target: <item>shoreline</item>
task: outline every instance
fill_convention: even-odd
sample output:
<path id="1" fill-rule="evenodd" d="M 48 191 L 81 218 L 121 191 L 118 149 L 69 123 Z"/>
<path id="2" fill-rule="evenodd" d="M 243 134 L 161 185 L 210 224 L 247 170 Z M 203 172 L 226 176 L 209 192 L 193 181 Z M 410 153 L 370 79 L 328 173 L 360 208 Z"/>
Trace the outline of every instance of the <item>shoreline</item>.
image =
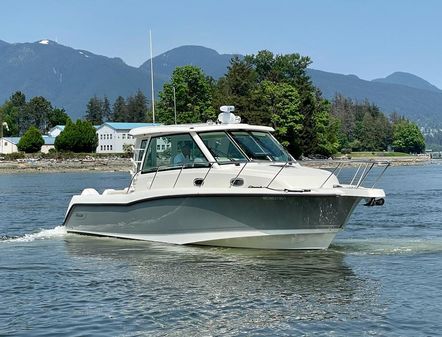
<path id="1" fill-rule="evenodd" d="M 129 172 L 132 166 L 131 160 L 122 158 L 99 158 L 101 159 L 89 160 L 74 159 L 64 160 L 52 160 L 43 159 L 36 161 L 0 161 L 0 174 L 11 174 L 34 173 L 56 173 L 79 172 Z"/>
<path id="2" fill-rule="evenodd" d="M 65 160 L 43 159 L 36 161 L 0 161 L 0 174 L 42 173 L 56 173 L 79 172 L 129 172 L 132 166 L 130 158 L 99 158 L 94 160 L 71 159 Z M 358 158 L 354 160 L 377 161 L 389 161 L 392 166 L 418 166 L 433 163 L 429 157 L 421 156 L 408 156 L 406 157 L 372 157 Z M 315 168 L 328 169 L 332 169 L 336 167 L 339 162 L 348 162 L 348 166 L 357 166 L 359 163 L 346 159 L 337 159 L 311 160 L 306 160 L 298 161 L 302 166 Z"/>

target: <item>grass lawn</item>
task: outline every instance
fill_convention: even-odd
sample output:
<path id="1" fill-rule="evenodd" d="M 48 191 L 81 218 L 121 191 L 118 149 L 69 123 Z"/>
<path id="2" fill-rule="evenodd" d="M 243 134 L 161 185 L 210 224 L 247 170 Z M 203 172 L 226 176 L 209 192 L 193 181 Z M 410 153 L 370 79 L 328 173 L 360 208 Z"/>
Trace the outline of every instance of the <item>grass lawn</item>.
<path id="1" fill-rule="evenodd" d="M 410 156 L 409 154 L 400 152 L 353 152 L 349 155 L 353 158 L 364 157 L 364 158 L 369 157 L 401 157 Z"/>

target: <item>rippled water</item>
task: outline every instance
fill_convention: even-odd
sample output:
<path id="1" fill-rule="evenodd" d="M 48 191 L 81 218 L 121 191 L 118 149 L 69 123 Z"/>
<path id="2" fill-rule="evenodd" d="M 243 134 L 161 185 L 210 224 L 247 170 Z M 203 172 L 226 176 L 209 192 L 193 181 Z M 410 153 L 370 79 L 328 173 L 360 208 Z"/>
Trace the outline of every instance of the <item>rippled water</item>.
<path id="1" fill-rule="evenodd" d="M 88 186 L 101 190 L 108 187 L 124 187 L 129 182 L 129 175 L 120 173 L 75 173 L 0 175 L 0 336 L 295 336 L 436 336 L 442 333 L 442 202 L 442 165 L 429 166 L 391 168 L 380 184 L 388 194 L 385 206 L 373 208 L 358 207 L 346 230 L 340 234 L 328 251 L 291 252 L 183 246 L 80 236 L 66 233 L 61 224 L 70 196 Z"/>

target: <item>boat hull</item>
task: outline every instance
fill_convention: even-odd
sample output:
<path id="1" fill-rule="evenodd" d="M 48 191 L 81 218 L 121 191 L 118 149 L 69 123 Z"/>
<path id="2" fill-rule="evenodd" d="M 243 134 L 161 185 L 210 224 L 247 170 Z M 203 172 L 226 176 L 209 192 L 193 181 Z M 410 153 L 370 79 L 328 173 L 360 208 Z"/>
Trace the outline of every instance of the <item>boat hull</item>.
<path id="1" fill-rule="evenodd" d="M 89 204 L 77 203 L 72 204 L 65 221 L 68 232 L 179 244 L 193 244 L 217 246 L 271 249 L 326 249 L 339 230 L 343 228 L 360 198 L 352 196 L 320 195 L 313 196 L 284 194 L 278 195 L 197 195 L 167 196 L 142 199 L 126 204 L 115 204 L 110 202 Z"/>

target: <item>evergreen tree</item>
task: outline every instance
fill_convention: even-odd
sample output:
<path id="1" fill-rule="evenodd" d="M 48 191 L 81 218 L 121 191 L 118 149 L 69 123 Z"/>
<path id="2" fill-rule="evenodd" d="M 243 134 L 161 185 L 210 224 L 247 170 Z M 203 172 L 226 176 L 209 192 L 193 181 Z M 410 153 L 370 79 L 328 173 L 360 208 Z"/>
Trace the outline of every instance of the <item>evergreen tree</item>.
<path id="1" fill-rule="evenodd" d="M 109 121 L 111 117 L 111 113 L 112 114 L 109 100 L 106 95 L 103 100 L 102 111 L 103 121 Z"/>
<path id="2" fill-rule="evenodd" d="M 128 121 L 128 117 L 127 108 L 125 100 L 122 96 L 118 96 L 113 105 L 113 107 L 111 115 L 109 120 L 113 122 L 121 122 Z"/>
<path id="3" fill-rule="evenodd" d="M 234 56 L 230 62 L 227 74 L 223 77 L 219 79 L 214 88 L 213 101 L 213 105 L 214 111 L 218 111 L 219 107 L 225 105 L 231 105 L 235 106 L 236 112 L 242 119 L 243 122 L 253 124 L 265 124 L 263 121 L 265 114 L 256 111 L 252 97 L 256 93 L 257 87 L 257 75 L 252 65 Z"/>
<path id="4" fill-rule="evenodd" d="M 57 151 L 87 152 L 95 152 L 96 148 L 98 144 L 98 138 L 94 126 L 88 121 L 79 120 L 74 124 L 69 118 L 64 129 L 56 139 L 54 144 Z"/>
<path id="5" fill-rule="evenodd" d="M 42 96 L 34 97 L 26 104 L 24 111 L 24 115 L 21 121 L 20 128 L 20 134 L 26 130 L 32 125 L 36 126 L 40 131 L 41 133 L 45 133 L 48 129 L 48 116 L 53 109 L 51 103 Z"/>
<path id="6" fill-rule="evenodd" d="M 35 153 L 40 151 L 42 146 L 44 143 L 43 137 L 42 137 L 40 132 L 35 126 L 31 126 L 24 134 L 20 139 L 19 143 L 17 144 L 17 148 L 21 151 L 25 152 L 26 153 Z"/>
<path id="7" fill-rule="evenodd" d="M 48 121 L 47 128 L 50 129 L 53 127 L 57 125 L 64 125 L 66 124 L 69 117 L 63 108 L 54 108 L 53 110 L 49 112 L 48 117 Z"/>
<path id="8" fill-rule="evenodd" d="M 103 123 L 103 114 L 104 116 L 103 107 L 103 101 L 96 96 L 94 96 L 89 100 L 87 104 L 86 111 L 85 119 L 90 122 L 94 125 L 99 125 Z"/>
<path id="9" fill-rule="evenodd" d="M 136 96 L 129 96 L 127 100 L 127 117 L 128 117 L 126 121 L 131 122 L 146 122 L 148 118 L 148 112 L 147 99 L 145 95 L 139 89 L 135 95 Z"/>
<path id="10" fill-rule="evenodd" d="M 224 96 L 229 98 L 233 97 L 232 101 L 243 103 L 242 108 L 246 110 L 239 113 L 249 123 L 272 125 L 277 122 L 280 128 L 276 135 L 288 148 L 291 153 L 297 157 L 302 154 L 307 155 L 318 153 L 328 155 L 336 151 L 337 145 L 336 137 L 332 137 L 330 133 L 320 134 L 325 127 L 327 132 L 331 127 L 335 128 L 337 121 L 333 119 L 330 113 L 331 108 L 321 96 L 320 92 L 315 88 L 306 72 L 307 67 L 311 62 L 310 58 L 302 56 L 298 54 L 276 55 L 264 49 L 256 55 L 248 55 L 242 60 L 233 60 L 227 74 L 219 82 L 217 88 L 221 88 Z M 296 93 L 283 98 L 284 106 L 296 106 L 296 110 L 289 108 L 290 113 L 285 112 L 283 107 L 279 113 L 269 107 L 274 106 L 274 102 L 269 102 L 265 97 L 264 92 L 275 89 L 286 93 Z M 238 90 L 240 98 L 234 96 L 232 88 L 243 88 L 247 90 Z M 242 70 L 247 76 L 239 76 L 233 73 L 233 70 Z M 286 130 L 284 125 L 292 125 Z"/>

